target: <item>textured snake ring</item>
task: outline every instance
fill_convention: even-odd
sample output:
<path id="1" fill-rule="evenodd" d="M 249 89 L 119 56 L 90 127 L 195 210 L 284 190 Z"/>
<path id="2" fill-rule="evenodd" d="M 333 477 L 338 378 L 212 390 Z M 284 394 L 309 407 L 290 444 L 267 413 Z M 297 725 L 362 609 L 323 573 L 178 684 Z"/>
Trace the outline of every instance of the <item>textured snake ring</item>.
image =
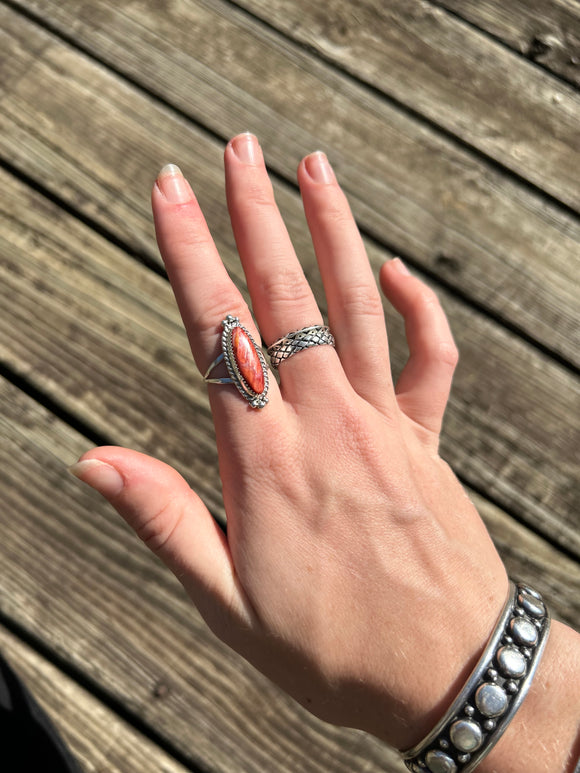
<path id="1" fill-rule="evenodd" d="M 267 350 L 272 368 L 278 369 L 280 363 L 297 353 L 307 348 L 320 345 L 329 345 L 334 347 L 335 340 L 328 327 L 321 325 L 312 325 L 296 331 L 290 332 L 272 344 Z"/>

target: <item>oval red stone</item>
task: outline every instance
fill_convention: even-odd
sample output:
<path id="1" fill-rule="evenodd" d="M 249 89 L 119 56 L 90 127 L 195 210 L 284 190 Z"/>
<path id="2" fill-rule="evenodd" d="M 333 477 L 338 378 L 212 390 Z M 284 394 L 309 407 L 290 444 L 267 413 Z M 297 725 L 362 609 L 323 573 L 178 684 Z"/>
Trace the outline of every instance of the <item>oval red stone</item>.
<path id="1" fill-rule="evenodd" d="M 261 394 L 264 389 L 264 374 L 261 362 L 252 342 L 244 330 L 237 325 L 232 332 L 232 349 L 237 365 L 242 376 L 251 389 L 257 394 Z"/>

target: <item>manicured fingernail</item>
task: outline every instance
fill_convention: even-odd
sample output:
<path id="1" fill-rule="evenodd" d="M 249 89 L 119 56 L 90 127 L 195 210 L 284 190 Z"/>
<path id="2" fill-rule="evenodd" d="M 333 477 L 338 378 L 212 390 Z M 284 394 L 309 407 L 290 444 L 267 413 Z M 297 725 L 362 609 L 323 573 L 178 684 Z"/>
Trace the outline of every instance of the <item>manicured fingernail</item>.
<path id="1" fill-rule="evenodd" d="M 392 260 L 391 263 L 398 273 L 405 275 L 410 275 L 411 272 L 408 269 L 401 259 L 397 257 Z"/>
<path id="2" fill-rule="evenodd" d="M 235 154 L 243 163 L 254 165 L 260 164 L 262 153 L 257 138 L 249 132 L 245 132 L 232 139 L 231 144 Z"/>
<path id="3" fill-rule="evenodd" d="M 171 203 L 186 203 L 192 200 L 194 195 L 191 187 L 183 175 L 179 167 L 174 164 L 168 164 L 161 169 L 157 177 L 157 185 L 167 200 Z"/>
<path id="4" fill-rule="evenodd" d="M 334 173 L 325 153 L 321 151 L 316 151 L 305 158 L 305 166 L 308 173 L 315 182 L 326 184 L 334 183 L 336 179 Z"/>
<path id="5" fill-rule="evenodd" d="M 124 480 L 116 469 L 111 465 L 96 459 L 86 459 L 78 462 L 67 468 L 69 472 L 87 484 L 101 493 L 107 499 L 117 496 L 124 487 Z"/>

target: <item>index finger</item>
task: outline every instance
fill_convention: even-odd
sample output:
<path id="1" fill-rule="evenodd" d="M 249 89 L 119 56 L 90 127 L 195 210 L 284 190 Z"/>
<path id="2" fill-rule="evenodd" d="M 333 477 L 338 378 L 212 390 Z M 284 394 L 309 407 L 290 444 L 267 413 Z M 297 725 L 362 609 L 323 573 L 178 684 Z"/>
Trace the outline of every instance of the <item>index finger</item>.
<path id="1" fill-rule="evenodd" d="M 247 305 L 238 289 L 231 280 L 221 259 L 193 190 L 176 165 L 168 165 L 161 170 L 152 190 L 152 205 L 157 239 L 161 253 L 184 324 L 195 361 L 199 370 L 204 373 L 221 351 L 221 323 L 229 315 L 239 318 L 242 325 L 247 328 L 259 347 L 260 338 Z M 219 410 L 231 405 L 238 414 L 244 413 L 237 402 L 240 398 L 235 387 L 210 386 L 211 405 Z M 276 383 L 270 378 L 269 400 L 279 397 Z"/>

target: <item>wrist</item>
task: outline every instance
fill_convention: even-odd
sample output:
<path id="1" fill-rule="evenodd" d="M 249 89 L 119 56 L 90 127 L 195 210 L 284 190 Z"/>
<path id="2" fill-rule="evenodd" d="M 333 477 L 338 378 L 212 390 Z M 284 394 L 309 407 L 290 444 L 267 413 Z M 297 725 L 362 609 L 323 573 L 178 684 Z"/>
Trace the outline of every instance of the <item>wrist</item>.
<path id="1" fill-rule="evenodd" d="M 577 773 L 576 765 L 580 756 L 580 634 L 558 621 L 553 621 L 544 652 L 524 700 L 499 740 L 477 767 L 477 773 Z M 441 717 L 437 715 L 426 730 L 421 725 L 421 741 Z M 455 697 L 463 686 L 454 684 Z M 446 707 L 441 710 L 441 716 L 445 713 Z"/>
<path id="2" fill-rule="evenodd" d="M 410 769 L 424 768 L 445 771 L 475 767 L 483 773 L 573 773 L 580 751 L 580 635 L 561 623 L 555 622 L 549 636 L 549 622 L 528 591 L 513 590 L 517 597 L 511 595 L 486 649 L 486 653 L 467 683 L 457 690 L 451 707 L 407 754 L 405 758 Z M 536 642 L 530 642 L 529 649 L 518 650 L 510 637 L 512 624 L 524 620 L 526 612 L 538 616 Z M 483 686 L 482 673 L 496 683 L 494 701 L 488 705 L 487 699 L 492 699 L 491 690 Z M 528 673 L 526 677 L 515 657 L 516 653 L 522 661 L 529 659 Z M 513 626 L 513 636 L 529 638 L 528 632 Z M 498 670 L 488 670 L 488 663 L 499 662 Z M 504 706 L 494 705 L 502 693 Z M 462 713 L 474 718 L 466 720 Z M 500 721 L 494 718 L 505 713 Z"/>
<path id="3" fill-rule="evenodd" d="M 414 712 L 407 724 L 406 731 L 398 741 L 397 748 L 404 750 L 410 749 L 427 736 L 434 727 L 446 713 L 461 691 L 481 658 L 496 628 L 500 614 L 507 601 L 509 582 L 507 575 L 502 566 L 502 572 L 495 577 L 495 589 L 485 598 L 481 596 L 478 603 L 469 605 L 470 610 L 474 613 L 471 619 L 464 610 L 457 622 L 445 626 L 446 639 L 442 636 L 437 645 L 432 647 L 436 658 L 429 661 L 429 680 L 422 683 L 421 689 L 409 695 L 409 708 Z M 466 623 L 461 627 L 459 621 Z"/>
<path id="4" fill-rule="evenodd" d="M 526 697 L 501 739 L 479 766 L 478 773 L 559 773 L 573 773 L 575 763 L 580 755 L 580 634 L 564 624 L 553 621 L 545 652 Z"/>
<path id="5" fill-rule="evenodd" d="M 464 587 L 462 596 L 459 600 L 454 588 L 442 593 L 438 600 L 438 619 L 431 618 L 428 627 L 417 621 L 418 631 L 412 639 L 421 643 L 407 650 L 404 675 L 398 684 L 398 690 L 391 689 L 386 694 L 381 678 L 371 679 L 369 675 L 360 682 L 364 687 L 364 699 L 349 701 L 349 706 L 358 705 L 361 709 L 361 715 L 344 723 L 364 729 L 399 750 L 410 749 L 427 735 L 446 712 L 462 689 L 486 648 L 507 598 L 509 581 L 502 565 L 487 585 L 490 593 L 478 595 Z M 391 673 L 399 673 L 391 660 L 387 665 Z M 411 656 L 415 665 L 412 669 L 408 668 Z M 468 599 L 478 599 L 476 604 Z M 385 716 L 391 717 L 387 724 Z"/>

